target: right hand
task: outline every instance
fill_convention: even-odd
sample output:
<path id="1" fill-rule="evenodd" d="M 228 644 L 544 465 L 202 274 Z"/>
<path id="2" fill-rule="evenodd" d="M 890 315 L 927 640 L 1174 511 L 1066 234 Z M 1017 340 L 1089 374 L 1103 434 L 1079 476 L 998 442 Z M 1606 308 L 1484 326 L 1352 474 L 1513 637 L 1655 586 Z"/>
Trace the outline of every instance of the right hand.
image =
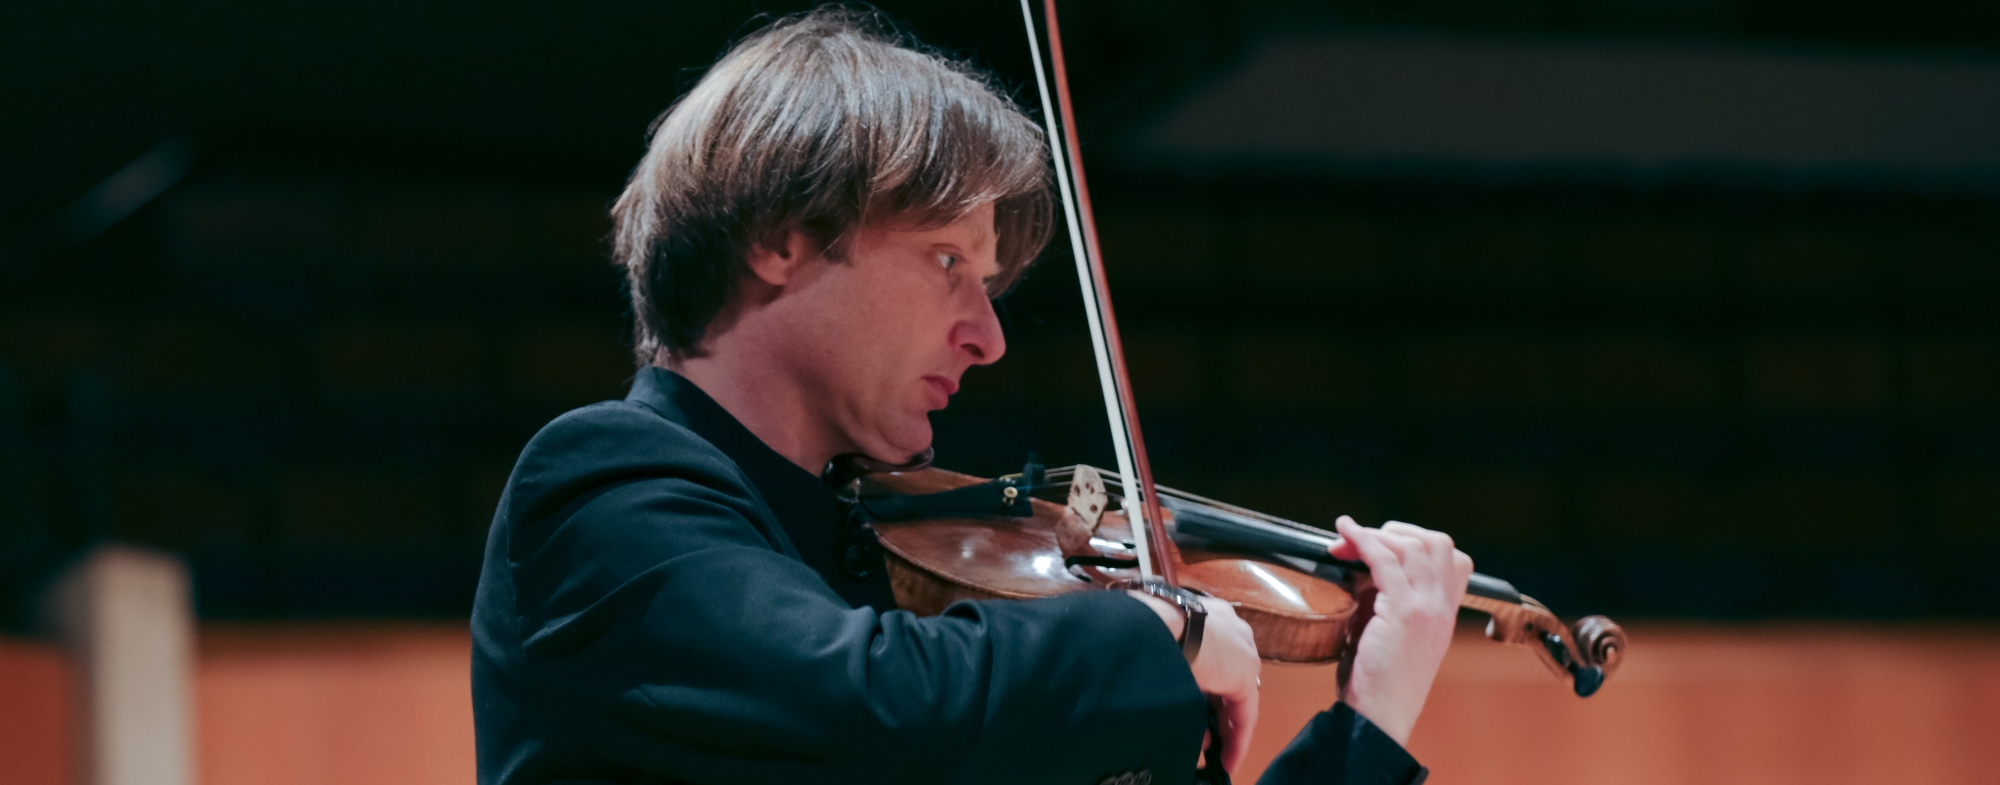
<path id="1" fill-rule="evenodd" d="M 1201 647 L 1192 666 L 1192 672 L 1199 688 L 1208 698 L 1216 713 L 1222 733 L 1222 762 L 1225 768 L 1233 770 L 1247 753 L 1257 720 L 1261 663 L 1250 626 L 1237 616 L 1228 602 L 1211 597 L 1202 597 L 1207 614 Z M 1177 639 L 1185 622 L 1178 609 L 1166 601 L 1133 591 L 1134 595 L 1154 608 Z"/>

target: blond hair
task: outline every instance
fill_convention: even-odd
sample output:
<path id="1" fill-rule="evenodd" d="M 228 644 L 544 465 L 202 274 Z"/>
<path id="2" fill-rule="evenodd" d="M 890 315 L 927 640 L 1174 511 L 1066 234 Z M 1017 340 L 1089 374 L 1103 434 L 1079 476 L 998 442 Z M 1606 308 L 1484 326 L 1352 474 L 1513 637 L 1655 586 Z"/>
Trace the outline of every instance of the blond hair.
<path id="1" fill-rule="evenodd" d="M 613 209 L 615 261 L 625 270 L 635 323 L 635 354 L 643 366 L 662 351 L 698 356 L 707 327 L 735 294 L 751 246 L 781 247 L 794 230 L 812 238 L 829 258 L 840 259 L 843 238 L 854 227 L 888 221 L 933 225 L 949 222 L 984 204 L 994 204 L 1000 274 L 994 293 L 1010 285 L 1047 243 L 1052 227 L 1048 155 L 1040 129 L 975 68 L 923 48 L 872 13 L 830 7 L 777 20 L 733 46 L 696 85 L 654 123 L 648 150 Z"/>

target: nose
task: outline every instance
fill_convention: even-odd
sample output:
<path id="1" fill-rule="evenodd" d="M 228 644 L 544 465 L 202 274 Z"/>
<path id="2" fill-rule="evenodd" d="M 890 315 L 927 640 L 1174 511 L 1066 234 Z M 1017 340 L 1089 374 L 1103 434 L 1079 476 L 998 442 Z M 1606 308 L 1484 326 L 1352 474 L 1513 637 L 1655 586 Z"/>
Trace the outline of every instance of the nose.
<path id="1" fill-rule="evenodd" d="M 972 290 L 963 316 L 955 323 L 951 337 L 953 345 L 969 357 L 972 365 L 987 365 L 999 360 L 1006 350 L 1005 338 L 991 301 L 985 295 L 983 289 L 964 287 Z"/>

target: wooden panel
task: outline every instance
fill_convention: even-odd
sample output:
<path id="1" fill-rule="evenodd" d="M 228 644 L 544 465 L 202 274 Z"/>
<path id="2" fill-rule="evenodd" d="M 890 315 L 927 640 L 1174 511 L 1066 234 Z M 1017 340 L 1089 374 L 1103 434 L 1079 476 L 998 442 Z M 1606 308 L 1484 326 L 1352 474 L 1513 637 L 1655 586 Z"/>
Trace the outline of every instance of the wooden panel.
<path id="1" fill-rule="evenodd" d="M 0 783 L 27 785 L 68 785 L 74 781 L 73 717 L 70 702 L 72 694 L 72 668 L 56 645 L 33 641 L 0 639 Z"/>
<path id="2" fill-rule="evenodd" d="M 201 639 L 199 673 L 199 759 L 202 785 L 375 785 L 379 783 L 462 785 L 475 779 L 469 668 L 470 642 L 464 624 L 421 624 L 339 624 L 205 627 Z"/>
<path id="3" fill-rule="evenodd" d="M 2000 629 L 1833 625 L 1732 627 L 1640 623 L 1633 628 L 1634 654 L 1603 692 L 1587 701 L 1574 698 L 1525 652 L 1490 643 L 1468 628 L 1448 658 L 1411 746 L 1439 785 L 1736 783 L 1838 785 L 1842 783 L 1923 782 L 1929 785 L 1986 782 L 2000 765 L 2000 749 L 1986 742 L 2000 736 Z M 208 627 L 202 642 L 200 754 L 203 785 L 280 782 L 304 785 L 463 783 L 474 779 L 467 636 L 459 625 Z M 1266 665 L 1262 728 L 1237 781 L 1251 783 L 1306 719 L 1334 700 L 1333 668 Z"/>
<path id="4" fill-rule="evenodd" d="M 1596 698 L 1577 700 L 1526 653 L 1488 642 L 1466 629 L 1448 657 L 1410 747 L 1433 772 L 1432 783 L 1528 784 L 1807 783 L 1813 784 L 1919 782 L 1936 784 L 1988 782 L 2000 763 L 2000 693 L 2000 632 L 1991 628 L 1780 626 L 1738 627 L 1629 624 L 1634 648 L 1624 667 Z M 1264 709 L 1258 737 L 1238 780 L 1250 783 L 1304 722 L 1334 699 L 1333 668 L 1266 665 L 1263 676 Z"/>

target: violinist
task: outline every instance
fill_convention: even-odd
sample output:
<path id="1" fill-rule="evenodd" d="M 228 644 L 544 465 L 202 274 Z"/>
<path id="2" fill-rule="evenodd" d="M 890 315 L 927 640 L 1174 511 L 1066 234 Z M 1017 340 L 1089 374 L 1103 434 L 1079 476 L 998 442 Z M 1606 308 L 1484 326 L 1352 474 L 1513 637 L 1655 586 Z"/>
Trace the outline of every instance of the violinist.
<path id="1" fill-rule="evenodd" d="M 553 420 L 528 443 L 510 477 L 491 530 L 472 620 L 478 778 L 487 785 L 581 782 L 817 782 L 1185 783 L 1194 780 L 1212 710 L 1224 765 L 1239 762 L 1256 723 L 1258 658 L 1249 628 L 1222 602 L 1168 592 L 1082 591 L 1042 600 L 965 602 L 926 619 L 898 609 L 883 569 L 857 569 L 835 538 L 846 511 L 822 471 L 841 454 L 899 463 L 930 450 L 929 412 L 945 408 L 967 368 L 1000 361 L 1007 346 L 991 304 L 1041 251 L 1052 231 L 1049 155 L 1038 127 L 975 70 L 896 37 L 870 15 L 826 9 L 777 21 L 738 43 L 653 127 L 650 146 L 614 207 L 616 260 L 627 273 L 639 368 L 627 397 L 578 409 Z M 1272 783 L 1412 783 L 1426 773 L 1403 749 L 1446 649 L 1472 564 L 1444 535 L 1405 525 L 1366 529 L 1342 518 L 1336 556 L 1367 562 L 1378 590 L 1342 689 L 1265 773 Z"/>

